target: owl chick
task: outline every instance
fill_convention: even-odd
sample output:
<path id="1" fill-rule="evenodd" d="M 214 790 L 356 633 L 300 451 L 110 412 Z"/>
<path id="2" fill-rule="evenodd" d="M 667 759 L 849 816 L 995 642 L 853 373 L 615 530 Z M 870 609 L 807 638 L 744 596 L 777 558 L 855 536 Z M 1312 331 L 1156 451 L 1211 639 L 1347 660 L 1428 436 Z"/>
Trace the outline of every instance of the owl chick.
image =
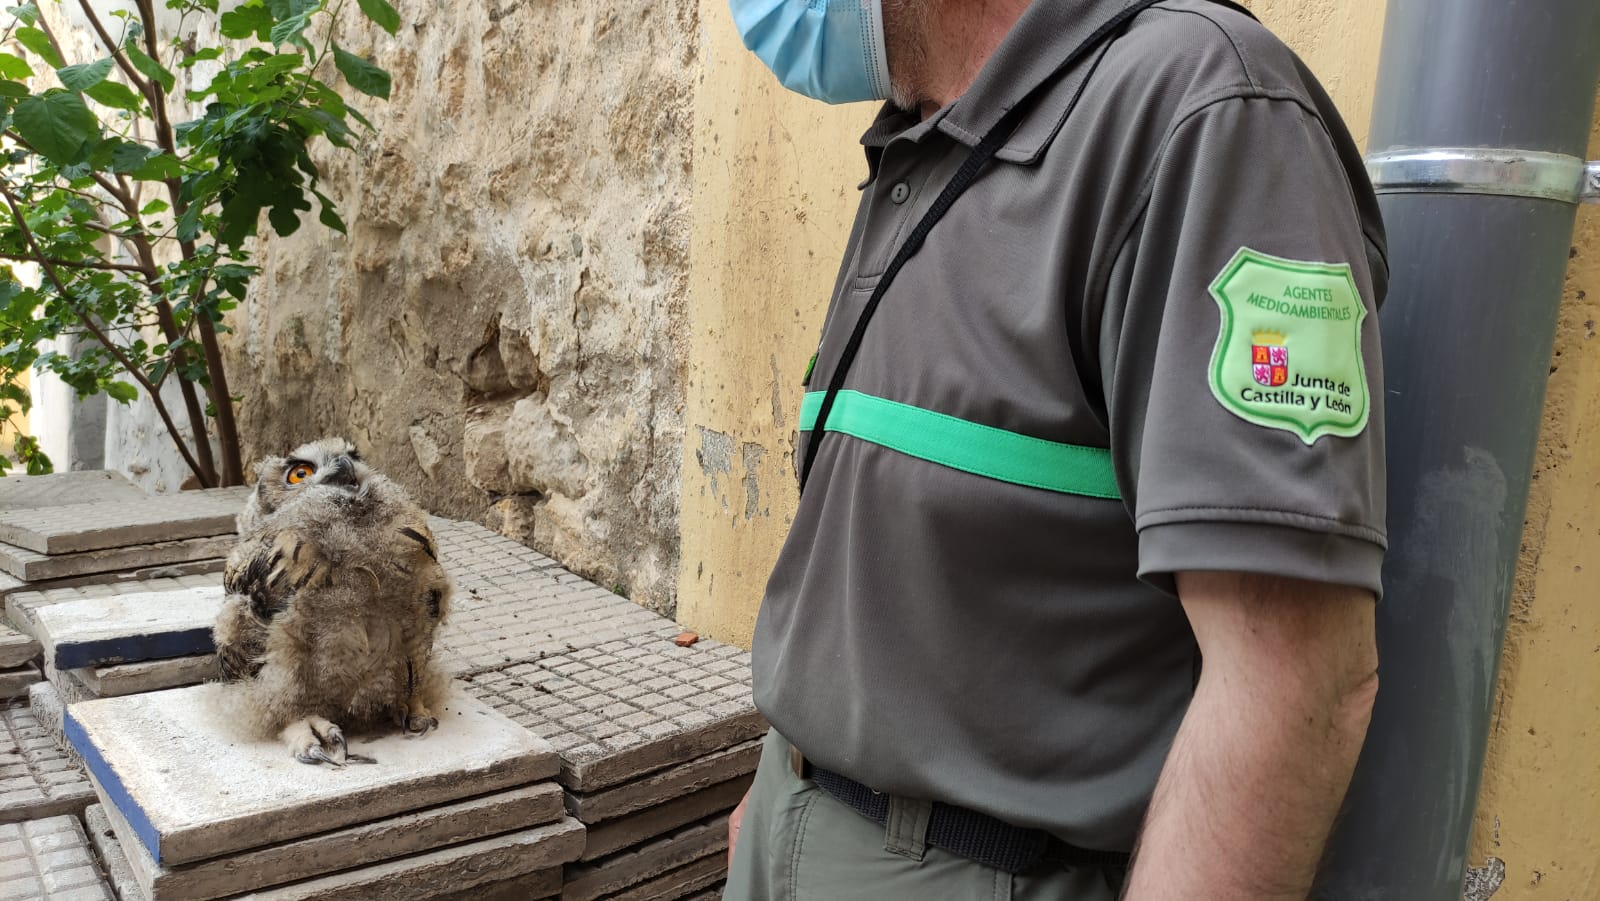
<path id="1" fill-rule="evenodd" d="M 300 446 L 286 458 L 270 457 L 258 464 L 256 488 L 238 518 L 239 541 L 227 562 L 223 581 L 227 595 L 213 633 L 224 680 L 237 683 L 242 694 L 241 708 L 258 733 L 278 736 L 299 761 L 312 764 L 375 761 L 349 752 L 343 730 L 393 722 L 409 737 L 434 729 L 448 680 L 431 659 L 435 632 L 448 613 L 450 589 L 424 515 L 400 486 L 366 465 L 348 441 L 332 437 Z"/>

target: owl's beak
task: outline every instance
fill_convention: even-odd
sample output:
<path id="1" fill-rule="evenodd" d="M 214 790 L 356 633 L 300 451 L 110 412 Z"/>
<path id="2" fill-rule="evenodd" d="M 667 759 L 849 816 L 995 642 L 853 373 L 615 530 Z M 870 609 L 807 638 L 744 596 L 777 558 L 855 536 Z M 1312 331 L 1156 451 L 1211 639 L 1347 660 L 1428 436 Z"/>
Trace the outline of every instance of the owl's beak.
<path id="1" fill-rule="evenodd" d="M 354 463 L 348 456 L 340 456 L 334 460 L 332 464 L 324 470 L 324 474 L 320 480 L 322 484 L 353 488 L 357 487 L 357 479 Z"/>

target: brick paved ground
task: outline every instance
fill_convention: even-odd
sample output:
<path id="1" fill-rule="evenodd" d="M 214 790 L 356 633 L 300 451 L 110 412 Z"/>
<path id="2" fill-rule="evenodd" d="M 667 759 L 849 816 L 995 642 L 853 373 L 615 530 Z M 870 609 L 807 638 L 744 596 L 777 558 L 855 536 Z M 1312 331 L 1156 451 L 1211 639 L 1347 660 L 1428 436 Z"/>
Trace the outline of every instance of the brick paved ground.
<path id="1" fill-rule="evenodd" d="M 749 656 L 739 649 L 707 640 L 682 649 L 671 641 L 679 630 L 672 622 L 561 569 L 553 560 L 475 524 L 433 520 L 441 560 L 457 585 L 453 612 L 438 641 L 442 662 L 467 685 L 468 691 L 551 742 L 563 758 L 562 784 L 574 791 L 593 791 L 761 735 L 766 727 L 750 700 Z"/>
<path id="2" fill-rule="evenodd" d="M 0 825 L 0 897 L 9 901 L 30 901 L 35 898 L 53 901 L 116 901 L 104 879 L 78 819 L 73 816 L 57 816 L 26 822 Z"/>
<path id="3" fill-rule="evenodd" d="M 456 586 L 450 619 L 440 637 L 441 660 L 451 672 L 470 674 L 494 669 L 508 663 L 658 630 L 665 621 L 654 613 L 564 570 L 554 560 L 477 524 L 436 519 L 430 523 L 438 543 L 440 560 Z"/>
<path id="4" fill-rule="evenodd" d="M 79 814 L 93 799 L 93 792 L 86 776 L 49 735 L 46 728 L 27 706 L 0 710 L 0 823 L 11 823 L 70 813 Z"/>

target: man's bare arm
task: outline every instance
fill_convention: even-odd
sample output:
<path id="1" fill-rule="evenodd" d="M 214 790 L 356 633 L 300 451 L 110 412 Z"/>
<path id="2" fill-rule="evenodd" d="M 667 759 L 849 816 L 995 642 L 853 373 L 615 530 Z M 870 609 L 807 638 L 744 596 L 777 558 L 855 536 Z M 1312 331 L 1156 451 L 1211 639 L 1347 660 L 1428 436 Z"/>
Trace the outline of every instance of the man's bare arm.
<path id="1" fill-rule="evenodd" d="M 1365 736 L 1377 687 L 1373 596 L 1362 589 L 1245 574 L 1193 572 L 1178 574 L 1178 592 L 1203 654 L 1202 676 L 1161 775 L 1143 831 L 1125 898 L 1129 901 L 1270 901 L 1306 898 Z"/>

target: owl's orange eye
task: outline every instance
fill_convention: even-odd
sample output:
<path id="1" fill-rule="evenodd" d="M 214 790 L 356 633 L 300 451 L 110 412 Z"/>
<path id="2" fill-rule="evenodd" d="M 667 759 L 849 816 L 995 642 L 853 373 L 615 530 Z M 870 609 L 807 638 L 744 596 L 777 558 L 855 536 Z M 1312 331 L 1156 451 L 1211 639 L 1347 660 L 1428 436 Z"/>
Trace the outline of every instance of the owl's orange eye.
<path id="1" fill-rule="evenodd" d="M 315 472 L 315 468 L 309 464 L 299 463 L 290 468 L 286 476 L 287 483 L 292 485 L 301 483 Z"/>

